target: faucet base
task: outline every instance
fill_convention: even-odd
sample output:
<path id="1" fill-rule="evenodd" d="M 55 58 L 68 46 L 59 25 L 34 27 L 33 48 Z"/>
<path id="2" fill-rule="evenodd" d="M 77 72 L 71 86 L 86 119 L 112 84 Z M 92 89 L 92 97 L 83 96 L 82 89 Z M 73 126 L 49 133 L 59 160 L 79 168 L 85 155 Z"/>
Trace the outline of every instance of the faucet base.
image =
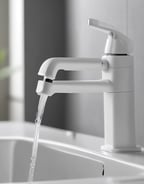
<path id="1" fill-rule="evenodd" d="M 141 152 L 142 151 L 142 147 L 138 146 L 138 145 L 135 147 L 127 147 L 123 148 L 125 147 L 121 148 L 114 148 L 113 146 L 109 145 L 104 145 L 100 147 L 102 148 L 101 149 L 102 151 L 111 152 L 117 153 L 126 152 Z"/>

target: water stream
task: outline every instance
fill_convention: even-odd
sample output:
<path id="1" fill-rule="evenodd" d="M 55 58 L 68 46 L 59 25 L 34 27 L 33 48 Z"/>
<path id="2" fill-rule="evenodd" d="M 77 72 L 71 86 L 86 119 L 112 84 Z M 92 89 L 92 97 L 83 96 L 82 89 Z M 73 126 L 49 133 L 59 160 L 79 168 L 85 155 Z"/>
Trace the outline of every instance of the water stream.
<path id="1" fill-rule="evenodd" d="M 31 161 L 29 171 L 28 182 L 32 182 L 34 178 L 34 175 L 36 163 L 37 158 L 38 146 L 39 135 L 40 127 L 44 111 L 46 103 L 48 96 L 46 95 L 41 95 L 39 100 L 38 109 L 35 121 L 35 128 L 34 139 L 33 143 L 32 152 Z"/>

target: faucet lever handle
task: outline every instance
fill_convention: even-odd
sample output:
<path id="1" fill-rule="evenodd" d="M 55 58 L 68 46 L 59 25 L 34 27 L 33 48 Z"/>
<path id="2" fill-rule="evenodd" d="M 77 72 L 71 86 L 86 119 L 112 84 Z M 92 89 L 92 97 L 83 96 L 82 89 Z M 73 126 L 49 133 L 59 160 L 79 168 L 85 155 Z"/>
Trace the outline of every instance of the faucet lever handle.
<path id="1" fill-rule="evenodd" d="M 110 25 L 108 25 L 108 24 L 95 19 L 89 18 L 88 21 L 88 25 L 92 26 L 101 31 L 103 31 L 107 33 L 115 35 L 115 34 L 117 31 Z"/>
<path id="2" fill-rule="evenodd" d="M 89 18 L 88 21 L 88 25 L 92 26 L 101 31 L 108 33 L 108 37 L 105 48 L 105 54 L 119 54 L 123 55 L 132 53 L 133 51 L 133 49 L 131 41 L 127 36 L 120 32 L 116 30 L 113 26 L 109 25 L 108 24 L 92 18 Z"/>

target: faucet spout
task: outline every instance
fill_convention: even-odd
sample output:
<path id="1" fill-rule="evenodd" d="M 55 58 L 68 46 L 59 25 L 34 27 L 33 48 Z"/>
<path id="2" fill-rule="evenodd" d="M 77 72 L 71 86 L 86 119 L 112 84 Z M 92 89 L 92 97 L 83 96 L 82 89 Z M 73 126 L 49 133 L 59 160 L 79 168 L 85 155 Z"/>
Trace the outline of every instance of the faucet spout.
<path id="1" fill-rule="evenodd" d="M 71 71 L 89 70 L 96 70 L 96 68 L 100 67 L 104 69 L 108 68 L 107 67 L 107 63 L 106 61 L 99 58 L 76 58 L 68 57 L 66 58 L 62 57 L 58 57 L 56 58 L 52 58 L 48 59 L 44 62 L 40 68 L 38 75 L 40 75 L 52 80 L 54 80 L 58 71 L 60 70 Z"/>
<path id="2" fill-rule="evenodd" d="M 36 91 L 39 94 L 44 94 L 50 96 L 54 95 L 56 93 L 90 93 L 107 92 L 111 92 L 112 90 L 112 82 L 109 80 L 79 80 L 59 81 L 47 82 L 39 80 L 38 83 Z"/>

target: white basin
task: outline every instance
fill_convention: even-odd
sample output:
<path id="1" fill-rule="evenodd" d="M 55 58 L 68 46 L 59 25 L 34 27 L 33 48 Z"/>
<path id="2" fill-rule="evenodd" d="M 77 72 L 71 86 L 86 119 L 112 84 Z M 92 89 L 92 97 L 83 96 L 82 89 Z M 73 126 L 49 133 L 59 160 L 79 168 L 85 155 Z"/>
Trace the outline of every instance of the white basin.
<path id="1" fill-rule="evenodd" d="M 141 153 L 125 154 L 111 153 L 101 152 L 100 147 L 103 143 L 103 139 L 96 137 L 80 134 L 73 133 L 69 131 L 66 131 L 42 126 L 41 128 L 40 135 L 38 157 L 35 174 L 35 181 L 40 181 L 37 183 L 44 181 L 48 183 L 54 181 L 64 183 L 67 181 L 77 183 L 95 183 L 96 181 L 99 183 L 113 181 L 113 183 L 118 180 L 131 180 L 131 178 L 136 179 L 144 182 L 143 176 L 144 168 L 144 156 L 143 152 Z M 28 177 L 28 173 L 31 153 L 33 137 L 34 133 L 34 125 L 30 123 L 10 123 L 4 122 L 0 124 L 0 182 L 26 182 Z M 85 178 L 94 178 L 89 180 Z"/>
<path id="2" fill-rule="evenodd" d="M 35 181 L 61 180 L 67 179 L 86 178 L 93 177 L 102 176 L 103 172 L 103 164 L 95 160 L 90 158 L 86 158 L 81 155 L 75 155 L 55 150 L 52 149 L 44 145 L 40 144 L 39 146 L 37 163 L 35 173 Z M 32 147 L 32 143 L 28 141 L 20 140 L 2 140 L 0 143 L 0 182 L 23 182 L 27 181 L 30 161 L 31 151 Z"/>

